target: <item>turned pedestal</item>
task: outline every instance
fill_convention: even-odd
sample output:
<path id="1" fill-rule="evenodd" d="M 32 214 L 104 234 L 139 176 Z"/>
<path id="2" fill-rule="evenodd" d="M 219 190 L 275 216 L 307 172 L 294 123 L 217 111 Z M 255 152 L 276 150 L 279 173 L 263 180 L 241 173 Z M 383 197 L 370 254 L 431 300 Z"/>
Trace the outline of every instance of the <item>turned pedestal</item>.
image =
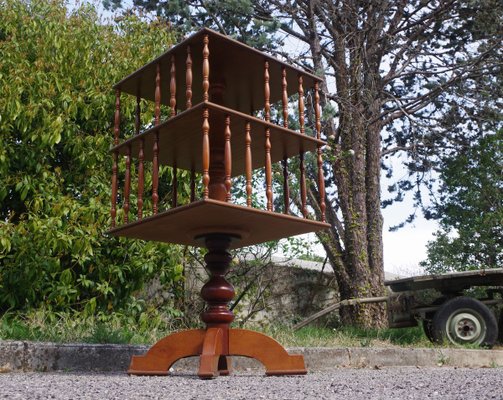
<path id="1" fill-rule="evenodd" d="M 231 256 L 228 250 L 233 240 L 239 240 L 238 236 L 222 233 L 215 233 L 199 238 L 205 242 L 208 252 L 205 256 L 205 260 L 210 277 L 200 292 L 207 305 L 205 310 L 201 315 L 201 319 L 206 325 L 206 329 L 188 330 L 172 334 L 158 341 L 145 355 L 133 357 L 127 373 L 137 375 L 167 375 L 171 366 L 179 359 L 192 356 L 200 356 L 198 376 L 203 379 L 208 379 L 223 375 L 228 375 L 231 371 L 231 361 L 230 356 L 244 356 L 256 359 L 264 365 L 267 375 L 294 375 L 307 373 L 302 355 L 289 355 L 283 347 L 272 338 L 257 332 L 241 329 L 231 329 L 230 324 L 234 320 L 234 316 L 227 306 L 234 296 L 234 290 L 232 286 L 225 278 L 231 260 Z"/>

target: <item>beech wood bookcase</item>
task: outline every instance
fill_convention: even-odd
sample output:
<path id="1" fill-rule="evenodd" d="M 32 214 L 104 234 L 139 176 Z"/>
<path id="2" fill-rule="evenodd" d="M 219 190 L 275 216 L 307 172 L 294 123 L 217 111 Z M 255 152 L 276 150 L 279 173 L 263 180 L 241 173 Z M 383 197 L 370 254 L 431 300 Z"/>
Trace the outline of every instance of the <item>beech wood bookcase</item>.
<path id="1" fill-rule="evenodd" d="M 325 218 L 325 193 L 322 163 L 322 147 L 319 96 L 319 78 L 209 29 L 204 28 L 116 84 L 112 181 L 111 234 L 131 238 L 204 247 L 208 249 L 205 259 L 210 276 L 200 292 L 207 305 L 201 317 L 206 329 L 186 330 L 169 335 L 153 345 L 145 355 L 133 356 L 128 373 L 142 375 L 166 375 L 174 362 L 183 357 L 200 356 L 199 378 L 211 378 L 231 372 L 230 356 L 243 356 L 255 358 L 263 364 L 268 375 L 306 374 L 303 355 L 289 355 L 281 345 L 270 337 L 254 331 L 229 328 L 234 316 L 227 305 L 234 297 L 234 288 L 225 278 L 232 257 L 228 250 L 328 228 Z M 317 169 L 316 181 L 319 195 L 317 213 L 309 213 L 307 207 L 305 155 L 312 151 Z M 121 135 L 121 115 L 120 104 L 122 92 L 136 96 L 136 115 L 133 134 L 126 138 Z M 172 167 L 171 198 L 159 197 L 159 168 L 164 165 Z M 179 204 L 177 176 L 183 169 L 190 173 L 190 195 L 187 204 Z M 142 132 L 141 99 L 154 101 L 154 117 Z M 300 187 L 300 195 L 296 203 L 290 199 L 290 184 L 293 173 Z M 232 195 L 232 180 L 242 175 L 242 199 Z M 254 193 L 253 179 L 260 168 L 264 193 Z M 293 115 L 298 122 L 298 130 L 289 129 L 288 121 Z M 277 104 L 279 111 L 275 113 L 275 122 L 271 121 L 271 104 Z M 311 107 L 313 117 L 305 118 L 307 106 Z M 293 95 L 297 105 L 294 113 L 291 109 Z M 313 120 L 313 126 L 305 127 L 306 119 Z M 281 205 L 275 207 L 274 196 L 281 200 Z M 170 115 L 160 115 L 164 105 Z M 134 188 L 136 204 L 130 204 Z M 263 204 L 258 207 L 256 199 L 263 199 Z M 289 165 L 296 165 L 295 171 L 289 171 Z M 274 179 L 281 179 L 281 185 L 274 184 Z M 118 214 L 119 201 L 124 209 Z M 317 214 L 322 217 L 317 220 L 310 214 Z M 282 193 L 272 192 L 279 187 Z"/>

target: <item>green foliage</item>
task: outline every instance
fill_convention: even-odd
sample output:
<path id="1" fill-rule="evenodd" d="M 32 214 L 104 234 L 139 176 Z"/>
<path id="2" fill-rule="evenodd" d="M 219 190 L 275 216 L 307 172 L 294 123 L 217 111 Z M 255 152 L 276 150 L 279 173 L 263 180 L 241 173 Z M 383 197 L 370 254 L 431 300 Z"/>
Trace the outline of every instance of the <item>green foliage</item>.
<path id="1" fill-rule="evenodd" d="M 156 310 L 146 313 L 144 317 L 133 320 L 130 316 L 120 313 L 114 313 L 110 315 L 100 314 L 93 317 L 86 317 L 81 314 L 63 312 L 55 314 L 46 310 L 40 309 L 21 316 L 6 314 L 0 318 L 0 340 L 22 340 L 64 342 L 151 344 L 156 342 L 175 328 L 164 320 Z M 413 346 L 428 347 L 432 346 L 420 327 L 395 329 L 374 330 L 345 327 L 334 329 L 310 326 L 294 331 L 289 327 L 276 324 L 269 324 L 265 327 L 256 327 L 288 347 L 344 347 L 396 345 L 401 346 Z M 135 328 L 131 329 L 132 323 L 136 323 Z"/>
<path id="2" fill-rule="evenodd" d="M 46 308 L 42 308 L 29 310 L 22 314 L 18 313 L 6 313 L 0 317 L 0 340 L 19 340 L 65 342 L 108 343 L 122 343 L 151 344 L 165 336 L 168 332 L 172 331 L 177 327 L 167 319 L 164 310 L 153 308 L 138 310 L 128 308 L 123 311 L 116 311 L 112 313 L 104 312 L 98 312 L 94 315 L 88 316 L 80 312 L 66 311 L 56 312 Z"/>
<path id="3" fill-rule="evenodd" d="M 155 275 L 160 275 L 163 282 L 171 282 L 181 279 L 180 272 L 174 266 L 179 263 L 180 251 L 178 247 L 129 241 L 110 237 L 105 233 L 109 226 L 111 156 L 107 153 L 112 141 L 112 124 L 114 101 L 113 84 L 163 51 L 172 40 L 169 32 L 159 23 L 146 24 L 132 14 L 113 25 L 100 24 L 98 15 L 92 6 L 86 5 L 69 12 L 63 0 L 44 1 L 0 0 L 0 86 L 2 90 L 0 101 L 0 311 L 43 306 L 51 310 L 78 310 L 87 315 L 122 308 L 131 303 L 132 294 Z M 121 108 L 124 119 L 132 121 L 133 99 L 124 101 Z M 129 134 L 133 127 L 123 124 L 122 134 Z M 144 116 L 148 119 L 152 113 L 147 110 Z"/>
<path id="4" fill-rule="evenodd" d="M 433 273 L 499 267 L 503 267 L 503 129 L 494 134 L 487 135 L 479 139 L 478 143 L 445 160 L 441 174 L 442 186 L 441 191 L 442 195 L 436 208 L 436 216 L 440 219 L 441 230 L 436 233 L 436 239 L 428 244 L 428 259 L 421 264 L 428 272 Z"/>
<path id="5" fill-rule="evenodd" d="M 257 48 L 274 47 L 279 43 L 270 40 L 270 34 L 276 31 L 279 26 L 278 21 L 266 12 L 264 7 L 251 0 L 223 0 L 202 2 L 197 0 L 172 0 L 168 1 L 148 0 L 132 0 L 133 5 L 149 12 L 154 12 L 172 23 L 185 33 L 204 27 L 209 27 L 227 35 L 231 35 L 237 39 Z M 122 0 L 102 0 L 105 8 L 119 8 L 131 4 Z M 265 11 L 267 15 L 260 15 Z"/>

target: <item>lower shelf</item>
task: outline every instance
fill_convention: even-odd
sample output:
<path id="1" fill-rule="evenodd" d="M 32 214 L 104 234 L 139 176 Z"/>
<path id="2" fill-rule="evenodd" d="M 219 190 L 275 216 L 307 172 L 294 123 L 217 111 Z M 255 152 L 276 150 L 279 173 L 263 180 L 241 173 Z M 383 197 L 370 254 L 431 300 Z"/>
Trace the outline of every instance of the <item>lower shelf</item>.
<path id="1" fill-rule="evenodd" d="M 238 248 L 306 233 L 313 232 L 328 228 L 329 224 L 297 217 L 209 199 L 177 207 L 131 223 L 117 227 L 108 232 L 112 235 L 154 241 L 164 242 L 204 247 L 204 242 L 197 238 L 210 233 L 224 233 L 233 235 L 241 239 L 232 242 L 231 248 Z"/>

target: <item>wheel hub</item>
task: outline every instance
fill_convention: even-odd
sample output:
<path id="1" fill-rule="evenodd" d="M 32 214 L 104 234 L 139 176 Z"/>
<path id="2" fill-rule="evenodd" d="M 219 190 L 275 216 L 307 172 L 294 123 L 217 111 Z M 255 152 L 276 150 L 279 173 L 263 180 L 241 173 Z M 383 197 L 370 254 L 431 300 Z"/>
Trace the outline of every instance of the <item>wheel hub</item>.
<path id="1" fill-rule="evenodd" d="M 484 337 L 484 333 L 486 328 L 483 320 L 479 315 L 472 311 L 470 312 L 461 312 L 451 316 L 447 322 L 447 333 L 451 342 L 458 343 L 473 343 L 480 344 L 480 343 Z"/>

